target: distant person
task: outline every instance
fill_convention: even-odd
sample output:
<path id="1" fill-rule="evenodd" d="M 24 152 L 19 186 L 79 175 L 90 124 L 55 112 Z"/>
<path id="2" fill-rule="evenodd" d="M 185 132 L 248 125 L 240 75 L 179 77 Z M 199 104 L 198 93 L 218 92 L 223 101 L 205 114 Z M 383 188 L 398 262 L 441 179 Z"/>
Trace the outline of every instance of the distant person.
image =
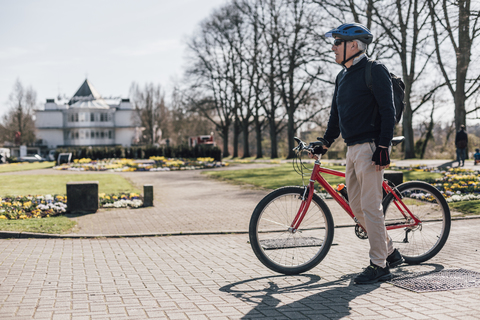
<path id="1" fill-rule="evenodd" d="M 459 130 L 456 135 L 455 141 L 458 166 L 464 166 L 465 162 L 466 154 L 466 150 L 468 143 L 468 136 L 466 132 L 465 131 L 465 125 L 461 125 Z"/>
<path id="2" fill-rule="evenodd" d="M 475 149 L 476 153 L 475 151 L 474 158 L 474 165 L 477 165 L 475 164 L 480 163 L 480 149 L 476 148 L 478 149 Z"/>

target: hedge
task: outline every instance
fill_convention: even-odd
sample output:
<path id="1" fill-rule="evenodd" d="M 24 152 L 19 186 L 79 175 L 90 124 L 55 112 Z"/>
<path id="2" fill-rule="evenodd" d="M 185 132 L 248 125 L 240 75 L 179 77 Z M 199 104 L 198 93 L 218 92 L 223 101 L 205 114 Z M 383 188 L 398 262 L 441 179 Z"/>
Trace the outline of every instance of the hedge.
<path id="1" fill-rule="evenodd" d="M 215 161 L 222 161 L 222 151 L 217 147 L 198 146 L 193 147 L 189 147 L 185 145 L 181 145 L 177 146 L 164 146 L 160 147 L 150 146 L 122 147 L 81 147 L 57 148 L 55 155 L 56 159 L 60 153 L 72 153 L 72 160 L 75 159 L 89 158 L 95 160 L 99 160 L 113 158 L 142 159 L 148 159 L 152 156 L 163 156 L 167 158 L 194 159 L 201 157 L 210 157 L 215 159 Z"/>

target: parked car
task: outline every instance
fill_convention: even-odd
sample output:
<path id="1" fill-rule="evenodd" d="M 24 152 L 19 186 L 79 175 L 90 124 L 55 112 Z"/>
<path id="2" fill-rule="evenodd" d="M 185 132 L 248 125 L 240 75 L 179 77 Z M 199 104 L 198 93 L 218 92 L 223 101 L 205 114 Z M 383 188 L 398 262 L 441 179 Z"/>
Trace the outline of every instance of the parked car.
<path id="1" fill-rule="evenodd" d="M 55 156 L 55 154 L 56 150 L 50 150 L 46 157 L 47 160 L 52 161 L 56 161 Z"/>
<path id="2" fill-rule="evenodd" d="M 46 159 L 37 154 L 33 155 L 28 155 L 23 157 L 19 157 L 18 161 L 21 162 L 41 162 L 46 161 Z"/>

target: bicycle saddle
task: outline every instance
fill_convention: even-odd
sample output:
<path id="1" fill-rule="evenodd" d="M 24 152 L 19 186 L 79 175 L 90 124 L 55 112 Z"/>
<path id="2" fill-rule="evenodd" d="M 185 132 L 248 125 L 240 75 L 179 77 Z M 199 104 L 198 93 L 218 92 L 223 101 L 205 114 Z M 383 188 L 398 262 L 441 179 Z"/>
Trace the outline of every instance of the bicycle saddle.
<path id="1" fill-rule="evenodd" d="M 399 144 L 405 140 L 405 137 L 403 136 L 398 136 L 396 137 L 395 137 L 391 140 L 392 146 L 395 146 Z"/>

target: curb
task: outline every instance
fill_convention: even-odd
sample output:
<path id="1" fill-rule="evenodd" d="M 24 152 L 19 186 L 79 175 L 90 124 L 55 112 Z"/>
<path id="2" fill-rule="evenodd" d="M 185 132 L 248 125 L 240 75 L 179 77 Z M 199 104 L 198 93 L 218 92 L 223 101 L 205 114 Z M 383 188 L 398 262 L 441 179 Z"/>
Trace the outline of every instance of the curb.
<path id="1" fill-rule="evenodd" d="M 24 232 L 4 231 L 0 231 L 0 239 L 10 239 L 14 238 L 19 239 L 35 238 L 58 239 L 90 239 L 113 238 L 124 238 L 147 237 L 155 237 L 178 236 L 201 235 L 211 235 L 234 234 L 248 234 L 248 231 L 198 231 L 176 232 L 155 233 L 137 234 L 124 234 L 120 235 L 118 234 L 96 235 L 82 234 L 84 235 L 74 234 L 50 234 L 42 233 Z"/>
<path id="2" fill-rule="evenodd" d="M 20 239 L 36 238 L 53 239 L 91 239 L 114 238 L 124 238 L 147 237 L 156 237 L 179 236 L 202 235 L 215 235 L 238 234 L 248 234 L 249 231 L 233 230 L 231 231 L 196 231 L 155 233 L 135 234 L 128 234 L 92 235 L 86 234 L 82 235 L 76 234 L 52 234 L 40 233 L 24 232 L 4 231 L 0 231 L 0 239 L 13 239 L 11 238 Z M 461 220 L 480 219 L 480 216 L 473 216 L 471 217 L 455 217 L 451 219 L 452 221 Z M 334 228 L 343 228 L 354 227 L 356 224 L 347 224 L 343 225 L 335 225 Z"/>

